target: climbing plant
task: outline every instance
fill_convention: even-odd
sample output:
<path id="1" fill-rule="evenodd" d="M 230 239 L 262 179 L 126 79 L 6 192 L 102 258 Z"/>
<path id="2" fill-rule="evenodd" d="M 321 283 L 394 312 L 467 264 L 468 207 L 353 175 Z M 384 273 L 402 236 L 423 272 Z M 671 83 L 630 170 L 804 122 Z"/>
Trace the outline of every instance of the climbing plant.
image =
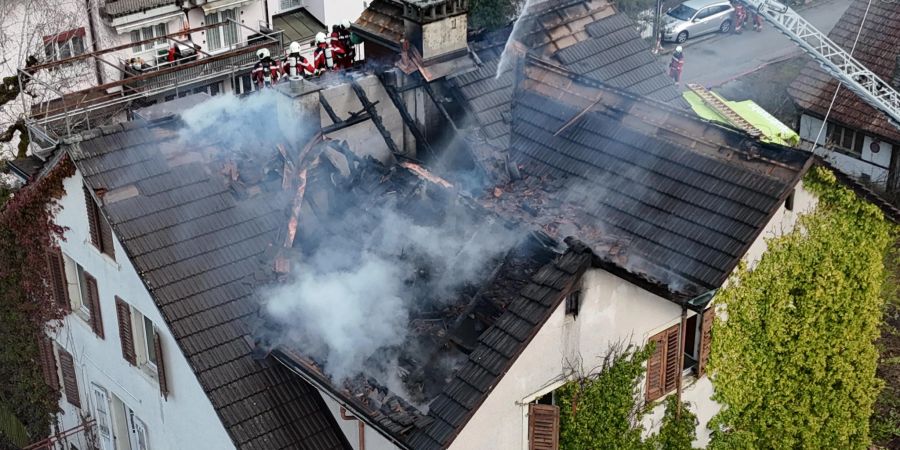
<path id="1" fill-rule="evenodd" d="M 39 364 L 37 338 L 46 326 L 53 326 L 62 315 L 43 279 L 43 269 L 46 265 L 46 250 L 55 245 L 63 236 L 64 229 L 53 222 L 58 200 L 63 193 L 63 180 L 74 173 L 74 165 L 65 157 L 58 164 L 43 177 L 19 190 L 3 204 L 0 213 L 0 308 L 0 381 L 0 409 L 7 415 L 5 423 L 12 424 L 10 413 L 25 428 L 28 436 L 47 436 L 53 415 L 57 411 L 58 395 L 45 384 Z M 14 448 L 13 443 L 21 438 L 21 433 L 12 437 L 0 435 L 0 449 Z"/>
<path id="2" fill-rule="evenodd" d="M 624 449 L 629 450 L 675 450 L 690 449 L 695 436 L 697 419 L 684 404 L 679 418 L 676 414 L 677 398 L 673 394 L 666 399 L 666 412 L 658 434 L 642 439 L 643 428 L 640 422 L 646 410 L 640 399 L 639 383 L 643 380 L 646 361 L 652 353 L 651 345 L 641 349 L 630 346 L 624 349 L 614 348 L 609 352 L 600 367 L 564 385 L 556 391 L 556 398 L 560 411 L 560 449 L 566 450 Z"/>
<path id="3" fill-rule="evenodd" d="M 469 13 L 468 15 L 470 28 L 477 30 L 483 29 L 492 30 L 505 26 L 514 20 L 519 7 L 523 2 L 519 0 L 471 0 Z"/>
<path id="4" fill-rule="evenodd" d="M 801 217 L 794 231 L 768 241 L 768 250 L 752 270 L 741 266 L 729 285 L 717 295 L 717 308 L 723 311 L 712 330 L 710 366 L 716 399 L 724 408 L 710 423 L 713 434 L 711 449 L 739 448 L 771 449 L 794 448 L 826 448 L 863 449 L 869 444 L 869 417 L 881 385 L 874 375 L 878 355 L 874 344 L 881 320 L 883 300 L 880 294 L 885 275 L 884 258 L 895 230 L 878 208 L 858 198 L 852 191 L 840 185 L 830 171 L 817 166 L 804 179 L 804 187 L 818 196 L 819 204 L 815 211 Z"/>

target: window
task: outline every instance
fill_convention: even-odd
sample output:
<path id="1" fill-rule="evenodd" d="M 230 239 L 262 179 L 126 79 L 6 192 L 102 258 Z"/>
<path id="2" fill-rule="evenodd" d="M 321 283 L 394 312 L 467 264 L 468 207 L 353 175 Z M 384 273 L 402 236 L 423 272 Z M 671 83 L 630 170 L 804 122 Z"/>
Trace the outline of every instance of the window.
<path id="1" fill-rule="evenodd" d="M 151 320 L 137 310 L 126 303 L 120 298 L 116 297 L 116 305 L 123 358 L 131 364 L 140 368 L 158 381 L 161 395 L 166 399 L 169 392 L 166 375 L 163 350 L 160 336 L 157 329 Z"/>
<path id="2" fill-rule="evenodd" d="M 529 450 L 559 450 L 559 406 L 537 403 L 529 404 L 528 419 L 528 430 Z"/>
<path id="3" fill-rule="evenodd" d="M 62 348 L 58 348 L 60 367 L 62 373 L 63 385 L 63 391 L 68 402 L 74 406 L 81 408 L 80 398 L 77 381 L 77 377 L 73 358 L 71 354 Z"/>
<path id="4" fill-rule="evenodd" d="M 857 157 L 861 157 L 862 150 L 865 136 L 861 132 L 830 123 L 827 125 L 827 134 L 828 146 L 830 147 Z"/>
<path id="5" fill-rule="evenodd" d="M 796 192 L 794 189 L 787 197 L 784 205 L 786 210 L 791 211 L 793 211 L 794 207 L 795 194 Z"/>
<path id="6" fill-rule="evenodd" d="M 102 213 L 99 207 L 91 194 L 90 190 L 85 186 L 84 191 L 86 206 L 86 213 L 88 220 L 89 230 L 91 243 L 99 250 L 111 258 L 115 259 L 115 253 L 111 227 Z"/>
<path id="7" fill-rule="evenodd" d="M 130 442 L 132 450 L 149 450 L 149 436 L 147 428 L 144 422 L 139 419 L 134 412 L 129 407 L 128 411 L 128 415 L 130 426 Z"/>
<path id="8" fill-rule="evenodd" d="M 710 347 L 710 333 L 715 315 L 715 308 L 709 307 L 701 314 L 691 316 L 686 319 L 683 334 L 679 340 L 680 323 L 676 324 L 669 328 L 649 338 L 649 343 L 654 344 L 654 351 L 647 362 L 647 371 L 646 400 L 650 402 L 660 398 L 676 389 L 679 378 L 687 373 L 696 372 L 699 377 L 704 375 Z M 683 363 L 679 368 L 679 356 L 683 356 Z"/>
<path id="9" fill-rule="evenodd" d="M 301 0 L 280 0 L 280 10 L 283 11 L 294 8 L 302 6 L 303 1 Z"/>
<path id="10" fill-rule="evenodd" d="M 96 384 L 92 384 L 94 416 L 96 420 L 98 438 L 99 450 L 111 450 L 114 448 L 113 443 L 113 428 L 111 423 L 110 406 L 109 396 L 106 389 Z"/>
<path id="11" fill-rule="evenodd" d="M 235 22 L 228 21 L 236 19 L 236 9 L 217 11 L 205 16 L 205 25 L 222 24 L 221 26 L 208 29 L 206 32 L 208 50 L 212 51 L 229 47 L 237 43 L 239 39 L 237 25 Z"/>
<path id="12" fill-rule="evenodd" d="M 39 337 L 38 344 L 40 363 L 45 383 L 54 391 L 59 391 L 60 389 L 58 368 L 54 351 L 54 346 L 51 340 L 46 336 L 43 335 Z"/>
<path id="13" fill-rule="evenodd" d="M 166 39 L 159 39 L 139 44 L 138 43 L 142 41 L 164 36 L 168 35 L 168 25 L 165 23 L 155 25 L 146 27 L 136 30 L 132 30 L 130 34 L 131 42 L 137 45 L 132 46 L 133 53 L 138 53 L 156 48 L 165 47 L 167 43 Z"/>
<path id="14" fill-rule="evenodd" d="M 567 296 L 565 301 L 566 309 L 566 314 L 572 314 L 573 316 L 577 316 L 579 311 L 581 299 L 582 294 L 580 290 L 576 290 L 571 293 Z"/>
<path id="15" fill-rule="evenodd" d="M 100 309 L 99 294 L 96 279 L 86 271 L 81 265 L 77 263 L 67 255 L 62 254 L 64 265 L 64 277 L 70 309 L 85 321 L 89 323 L 97 336 L 103 338 L 104 334 Z"/>
<path id="16" fill-rule="evenodd" d="M 47 61 L 58 61 L 80 55 L 85 53 L 85 46 L 84 42 L 85 30 L 82 26 L 81 28 L 70 30 L 60 33 L 43 37 L 44 49 Z"/>

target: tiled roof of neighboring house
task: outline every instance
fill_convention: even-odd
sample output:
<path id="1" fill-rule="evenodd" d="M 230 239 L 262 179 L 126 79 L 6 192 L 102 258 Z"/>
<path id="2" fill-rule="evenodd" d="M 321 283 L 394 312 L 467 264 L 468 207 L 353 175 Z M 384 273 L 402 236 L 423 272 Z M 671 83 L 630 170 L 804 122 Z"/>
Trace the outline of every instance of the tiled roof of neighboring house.
<path id="1" fill-rule="evenodd" d="M 282 211 L 272 199 L 278 189 L 264 189 L 244 200 L 239 200 L 220 175 L 222 158 L 228 158 L 222 146 L 210 135 L 208 141 L 188 143 L 179 139 L 177 122 L 171 120 L 144 127 L 135 122 L 95 130 L 65 147 L 90 188 L 102 199 L 102 210 L 157 305 L 233 442 L 240 449 L 300 448 L 305 449 L 344 449 L 350 447 L 316 389 L 291 375 L 284 367 L 254 360 L 251 356 L 250 322 L 260 305 L 254 293 L 255 273 L 265 262 L 264 254 L 284 220 Z M 249 177 L 257 172 L 248 167 Z"/>
<path id="2" fill-rule="evenodd" d="M 405 34 L 405 28 L 404 21 L 402 17 L 402 7 L 385 0 L 373 0 L 371 4 L 363 11 L 361 15 L 354 24 L 354 30 L 363 34 L 367 34 L 381 42 L 398 50 L 400 49 L 402 39 Z"/>
<path id="3" fill-rule="evenodd" d="M 583 273 L 591 264 L 593 255 L 587 247 L 579 243 L 571 242 L 566 253 L 543 265 L 525 283 L 507 294 L 512 294 L 507 308 L 492 325 L 479 336 L 477 345 L 437 397 L 430 403 L 428 417 L 434 420 L 429 425 L 414 430 L 408 442 L 411 448 L 418 450 L 435 450 L 447 448 L 523 351 L 567 294 L 571 292 Z"/>
<path id="4" fill-rule="evenodd" d="M 135 13 L 139 13 L 159 7 L 178 4 L 178 0 L 116 0 L 106 2 L 103 7 L 103 11 L 108 15 L 112 17 L 117 17 Z"/>
<path id="5" fill-rule="evenodd" d="M 849 52 L 853 47 L 867 7 L 869 11 L 854 51 L 853 56 L 882 79 L 889 83 L 897 76 L 898 81 L 894 81 L 895 89 L 900 89 L 900 2 L 869 2 L 865 0 L 854 0 L 829 34 L 830 39 Z M 889 122 L 887 116 L 869 105 L 857 95 L 843 86 L 829 115 L 829 120 L 900 144 L 900 130 Z M 801 108 L 820 118 L 825 116 L 838 85 L 837 79 L 827 73 L 812 59 L 788 88 L 790 94 Z"/>
<path id="6" fill-rule="evenodd" d="M 283 31 L 283 38 L 285 43 L 294 42 L 300 42 L 312 40 L 317 32 L 327 32 L 327 27 L 320 22 L 310 13 L 304 8 L 300 8 L 289 12 L 273 16 L 272 23 L 274 29 Z"/>
<path id="7" fill-rule="evenodd" d="M 512 157 L 522 168 L 526 179 L 514 181 L 484 201 L 492 208 L 537 224 L 551 235 L 575 235 L 592 247 L 594 251 L 632 273 L 657 284 L 648 288 L 669 299 L 682 300 L 719 288 L 813 161 L 807 152 L 761 144 L 745 134 L 700 119 L 678 109 L 621 91 L 536 59 L 528 59 L 522 81 L 515 94 L 511 146 Z"/>
<path id="8" fill-rule="evenodd" d="M 580 74 L 641 95 L 687 107 L 673 83 L 665 74 L 663 66 L 650 54 L 649 45 L 640 38 L 633 22 L 624 15 L 616 13 L 612 5 L 604 0 L 552 0 L 533 4 L 523 17 L 515 34 L 521 46 L 513 44 L 512 48 L 528 49 L 530 53 Z M 489 171 L 496 170 L 486 167 L 498 164 L 491 158 L 508 148 L 510 125 L 509 111 L 515 77 L 512 70 L 514 62 L 497 78 L 498 67 L 507 38 L 513 33 L 511 25 L 504 30 L 484 35 L 473 41 L 472 46 L 483 63 L 477 70 L 449 80 L 463 103 L 472 115 L 479 135 L 471 147 L 477 161 Z"/>

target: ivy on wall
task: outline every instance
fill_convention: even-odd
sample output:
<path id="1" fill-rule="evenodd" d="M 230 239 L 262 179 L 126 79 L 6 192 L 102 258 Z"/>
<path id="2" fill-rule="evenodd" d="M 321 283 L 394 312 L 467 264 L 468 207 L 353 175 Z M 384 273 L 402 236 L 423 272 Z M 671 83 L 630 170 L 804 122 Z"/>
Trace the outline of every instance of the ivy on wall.
<path id="1" fill-rule="evenodd" d="M 62 312 L 52 299 L 52 294 L 43 279 L 43 270 L 47 265 L 45 251 L 62 239 L 64 229 L 53 222 L 58 200 L 63 194 L 63 180 L 74 173 L 74 165 L 65 157 L 47 175 L 18 191 L 0 208 L 0 313 L 0 381 L 0 410 L 6 413 L 4 424 L 15 424 L 10 415 L 14 416 L 32 438 L 40 438 L 48 435 L 52 418 L 57 411 L 59 394 L 51 390 L 44 381 L 39 363 L 37 337 L 48 324 L 52 327 L 57 319 L 62 318 Z M 3 433 L 0 437 L 0 449 L 19 448 L 13 445 L 13 439 Z M 21 432 L 17 432 L 17 440 L 21 440 Z M 8 431 L 13 427 L 3 427 Z"/>
<path id="2" fill-rule="evenodd" d="M 666 411 L 658 434 L 642 439 L 643 428 L 640 423 L 647 409 L 637 399 L 641 398 L 639 386 L 643 379 L 646 361 L 652 353 L 652 345 L 642 349 L 628 348 L 623 351 L 612 350 L 601 365 L 590 373 L 564 385 L 556 391 L 556 401 L 560 411 L 560 450 L 598 450 L 602 449 L 645 450 L 679 450 L 690 449 L 695 436 L 697 420 L 686 404 L 682 405 L 681 417 L 676 416 L 677 399 L 674 394 L 666 398 Z"/>
<path id="3" fill-rule="evenodd" d="M 712 330 L 710 368 L 715 389 L 714 397 L 724 408 L 709 424 L 714 434 L 710 448 L 825 448 L 864 449 L 869 443 L 869 417 L 881 384 L 874 375 L 878 356 L 874 343 L 879 333 L 883 303 L 880 292 L 885 278 L 885 255 L 895 230 L 877 207 L 861 200 L 850 190 L 838 183 L 832 172 L 817 166 L 804 178 L 805 187 L 820 198 L 817 210 L 800 218 L 796 230 L 768 241 L 768 250 L 753 270 L 741 266 L 730 284 L 717 295 L 717 307 L 724 309 L 725 321 L 719 316 Z"/>

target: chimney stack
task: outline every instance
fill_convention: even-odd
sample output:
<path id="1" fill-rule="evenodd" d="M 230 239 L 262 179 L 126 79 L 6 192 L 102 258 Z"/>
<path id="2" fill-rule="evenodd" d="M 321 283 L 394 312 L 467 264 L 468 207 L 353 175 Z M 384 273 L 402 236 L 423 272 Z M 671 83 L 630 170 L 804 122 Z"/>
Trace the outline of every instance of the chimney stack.
<path id="1" fill-rule="evenodd" d="M 425 65 L 452 59 L 467 53 L 467 20 L 468 0 L 402 0 L 406 39 L 419 50 Z"/>

